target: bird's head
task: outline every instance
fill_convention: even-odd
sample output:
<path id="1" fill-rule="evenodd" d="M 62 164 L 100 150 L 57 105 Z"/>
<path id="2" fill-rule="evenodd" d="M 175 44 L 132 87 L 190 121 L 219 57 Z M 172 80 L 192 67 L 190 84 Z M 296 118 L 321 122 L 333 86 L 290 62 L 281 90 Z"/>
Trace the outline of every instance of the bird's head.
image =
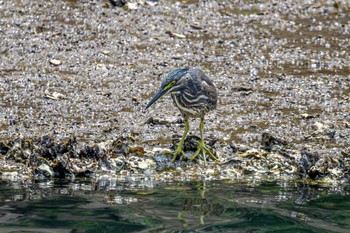
<path id="1" fill-rule="evenodd" d="M 158 91 L 146 106 L 146 110 L 148 108 L 161 97 L 165 94 L 174 92 L 179 91 L 183 88 L 185 87 L 185 83 L 182 79 L 188 71 L 190 69 L 186 68 L 178 68 L 169 73 L 164 79 L 161 85 L 161 87 Z"/>

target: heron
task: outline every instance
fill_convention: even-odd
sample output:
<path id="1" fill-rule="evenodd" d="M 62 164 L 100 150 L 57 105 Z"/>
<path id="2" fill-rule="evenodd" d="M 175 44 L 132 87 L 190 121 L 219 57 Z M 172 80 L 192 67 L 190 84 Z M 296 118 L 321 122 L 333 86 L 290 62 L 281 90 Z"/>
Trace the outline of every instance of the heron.
<path id="1" fill-rule="evenodd" d="M 154 96 L 149 102 L 146 107 L 147 110 L 151 106 L 164 95 L 170 93 L 174 104 L 180 111 L 185 120 L 185 129 L 180 141 L 173 153 L 172 151 L 173 156 L 172 163 L 179 157 L 186 158 L 183 149 L 186 137 L 190 128 L 189 118 L 200 118 L 199 131 L 200 129 L 200 140 L 197 149 L 190 160 L 194 160 L 201 153 L 205 164 L 207 152 L 212 159 L 217 160 L 213 153 L 209 150 L 204 141 L 204 116 L 210 111 L 216 109 L 218 97 L 216 89 L 213 83 L 204 72 L 197 68 L 179 68 L 172 71 L 164 77 L 160 88 Z"/>

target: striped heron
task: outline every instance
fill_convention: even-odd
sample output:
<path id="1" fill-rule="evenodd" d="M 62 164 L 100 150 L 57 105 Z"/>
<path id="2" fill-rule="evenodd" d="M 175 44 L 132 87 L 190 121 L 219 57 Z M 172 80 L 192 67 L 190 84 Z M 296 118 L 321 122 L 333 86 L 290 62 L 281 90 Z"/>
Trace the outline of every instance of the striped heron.
<path id="1" fill-rule="evenodd" d="M 179 155 L 185 158 L 185 154 L 183 150 L 184 143 L 190 127 L 189 122 L 189 118 L 200 118 L 200 123 L 199 127 L 200 131 L 200 141 L 197 149 L 191 158 L 191 160 L 195 159 L 202 152 L 204 163 L 206 163 L 206 153 L 208 153 L 212 159 L 217 160 L 213 153 L 208 149 L 204 142 L 204 117 L 207 112 L 216 108 L 218 98 L 216 89 L 212 81 L 200 70 L 196 68 L 179 68 L 174 70 L 164 77 L 160 88 L 147 105 L 146 109 L 150 107 L 154 103 L 161 97 L 166 94 L 170 93 L 175 106 L 179 109 L 183 116 L 185 121 L 185 130 L 181 139 L 176 149 L 173 153 L 173 157 L 172 162 L 174 162 Z"/>

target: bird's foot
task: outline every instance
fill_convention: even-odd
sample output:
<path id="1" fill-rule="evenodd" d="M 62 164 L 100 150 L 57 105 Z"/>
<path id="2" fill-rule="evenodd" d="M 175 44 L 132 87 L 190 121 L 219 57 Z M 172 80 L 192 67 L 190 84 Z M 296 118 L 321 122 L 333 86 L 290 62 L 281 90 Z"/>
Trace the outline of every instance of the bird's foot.
<path id="1" fill-rule="evenodd" d="M 205 165 L 207 161 L 206 160 L 206 153 L 208 153 L 210 157 L 214 160 L 218 160 L 214 155 L 207 147 L 204 142 L 205 141 L 201 141 L 198 146 L 197 150 L 196 151 L 191 158 L 191 161 L 195 159 L 200 153 L 202 153 L 204 162 Z"/>
<path id="2" fill-rule="evenodd" d="M 173 160 L 172 158 L 171 163 L 172 161 L 173 163 L 180 154 L 180 158 L 185 158 L 185 153 L 182 148 L 182 144 L 181 147 L 179 144 L 177 148 L 172 154 L 173 154 Z"/>
<path id="3" fill-rule="evenodd" d="M 181 146 L 180 143 L 175 151 L 165 151 L 166 155 L 167 154 L 173 155 L 173 157 L 171 161 L 172 163 L 175 162 L 175 161 L 178 157 L 180 154 L 180 159 L 183 158 L 185 158 L 185 153 L 182 148 L 182 144 Z"/>

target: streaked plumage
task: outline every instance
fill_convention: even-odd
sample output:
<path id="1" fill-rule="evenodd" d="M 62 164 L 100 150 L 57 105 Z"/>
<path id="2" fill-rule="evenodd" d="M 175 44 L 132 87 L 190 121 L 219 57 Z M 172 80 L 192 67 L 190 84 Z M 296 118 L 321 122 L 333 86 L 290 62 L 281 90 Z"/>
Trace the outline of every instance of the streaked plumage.
<path id="1" fill-rule="evenodd" d="M 213 159 L 217 159 L 205 146 L 203 137 L 204 117 L 207 112 L 216 108 L 217 102 L 217 94 L 215 86 L 209 78 L 200 70 L 196 68 L 181 68 L 173 70 L 164 79 L 159 90 L 146 107 L 147 110 L 155 101 L 165 94 L 170 93 L 172 97 L 175 106 L 177 106 L 185 119 L 185 131 L 175 152 L 173 160 L 175 160 L 178 154 L 184 155 L 182 149 L 189 127 L 188 118 L 201 118 L 200 128 L 201 134 L 201 140 L 197 150 L 192 158 L 193 160 L 201 151 L 203 155 L 205 163 L 206 161 L 205 154 L 207 151 Z"/>
<path id="2" fill-rule="evenodd" d="M 183 82 L 183 88 L 176 92 L 172 92 L 171 95 L 175 105 L 177 106 L 185 118 L 188 117 L 198 118 L 204 116 L 208 112 L 216 108 L 217 102 L 217 93 L 215 87 L 211 81 L 203 72 L 198 69 L 190 69 L 181 77 L 181 82 Z"/>

